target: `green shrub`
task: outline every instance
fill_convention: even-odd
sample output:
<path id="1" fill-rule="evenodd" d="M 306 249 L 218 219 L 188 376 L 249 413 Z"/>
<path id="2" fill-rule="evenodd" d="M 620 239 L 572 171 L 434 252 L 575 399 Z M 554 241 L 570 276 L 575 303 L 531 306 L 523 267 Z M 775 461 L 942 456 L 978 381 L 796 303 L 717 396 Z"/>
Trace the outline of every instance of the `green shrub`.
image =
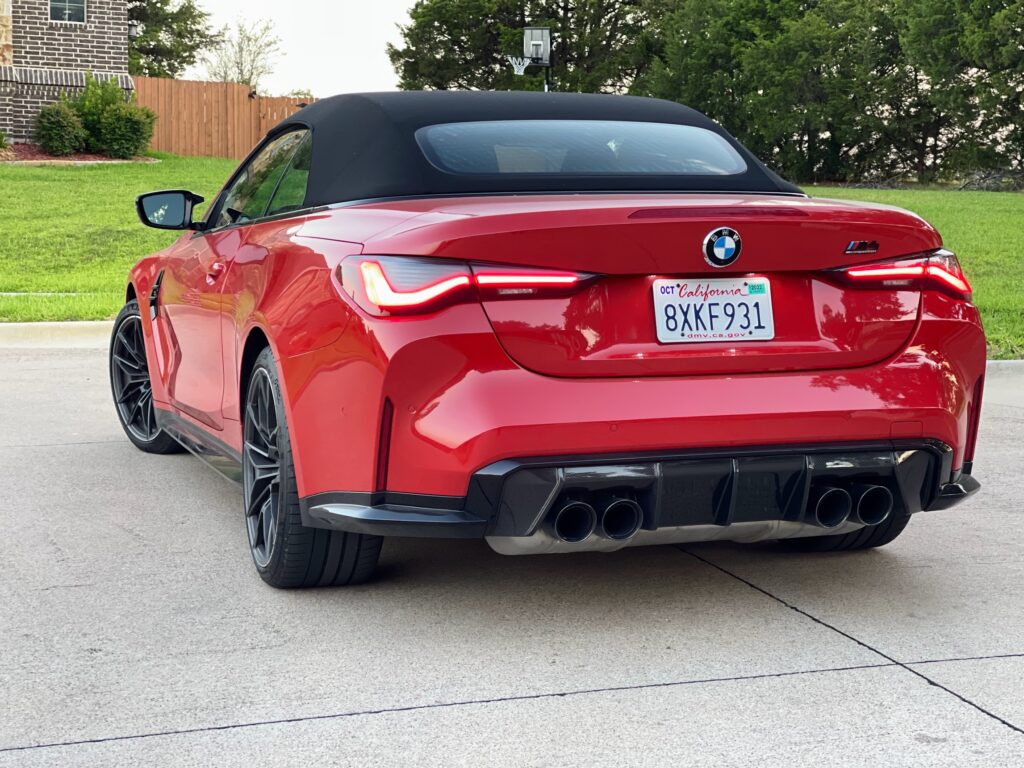
<path id="1" fill-rule="evenodd" d="M 43 107 L 36 118 L 35 133 L 35 140 L 47 154 L 58 156 L 70 155 L 83 149 L 86 143 L 86 132 L 78 115 L 68 102 L 62 100 Z"/>
<path id="2" fill-rule="evenodd" d="M 0 152 L 9 149 L 10 143 L 6 133 L 0 130 Z"/>
<path id="3" fill-rule="evenodd" d="M 128 159 L 141 154 L 146 150 L 152 137 L 156 116 L 150 109 L 123 102 L 108 105 L 100 116 L 97 132 L 93 138 L 99 152 L 110 157 Z"/>
<path id="4" fill-rule="evenodd" d="M 87 73 L 85 85 L 81 93 L 70 103 L 77 113 L 86 132 L 86 147 L 88 151 L 116 158 L 128 159 L 145 151 L 152 137 L 155 118 L 154 113 L 133 103 L 133 97 L 127 96 L 115 79 L 98 79 Z"/>
<path id="5" fill-rule="evenodd" d="M 84 87 L 78 96 L 69 102 L 76 111 L 87 134 L 86 147 L 89 152 L 105 154 L 100 138 L 102 121 L 107 110 L 126 103 L 126 96 L 116 79 L 98 79 L 87 73 Z"/>

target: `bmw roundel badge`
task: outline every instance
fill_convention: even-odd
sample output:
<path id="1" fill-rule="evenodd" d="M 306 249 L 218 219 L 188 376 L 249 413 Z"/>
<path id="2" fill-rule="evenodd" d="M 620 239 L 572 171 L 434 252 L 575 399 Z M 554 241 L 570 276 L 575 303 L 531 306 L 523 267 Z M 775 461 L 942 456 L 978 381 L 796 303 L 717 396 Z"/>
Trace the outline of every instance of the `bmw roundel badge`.
<path id="1" fill-rule="evenodd" d="M 706 261 L 712 266 L 720 268 L 733 264 L 739 257 L 742 247 L 742 242 L 739 233 L 729 227 L 722 227 L 714 229 L 704 238 L 703 248 Z"/>

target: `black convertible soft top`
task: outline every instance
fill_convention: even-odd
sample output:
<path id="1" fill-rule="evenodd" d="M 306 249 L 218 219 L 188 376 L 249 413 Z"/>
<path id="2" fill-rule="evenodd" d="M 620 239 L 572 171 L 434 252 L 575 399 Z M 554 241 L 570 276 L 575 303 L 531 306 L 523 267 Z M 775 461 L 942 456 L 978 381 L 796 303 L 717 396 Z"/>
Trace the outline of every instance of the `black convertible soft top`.
<path id="1" fill-rule="evenodd" d="M 695 110 L 673 102 L 628 96 L 564 93 L 451 91 L 350 94 L 326 98 L 304 108 L 274 127 L 269 136 L 301 126 L 312 130 L 313 145 L 306 206 L 382 198 L 464 194 L 627 191 L 679 191 L 799 193 L 799 189 L 770 171 L 716 123 Z M 550 119 L 620 121 L 675 124 L 703 128 L 724 138 L 746 161 L 746 171 L 730 175 L 678 174 L 649 174 L 617 175 L 557 173 L 463 175 L 445 172 L 429 162 L 416 139 L 416 131 L 424 126 L 465 122 Z"/>

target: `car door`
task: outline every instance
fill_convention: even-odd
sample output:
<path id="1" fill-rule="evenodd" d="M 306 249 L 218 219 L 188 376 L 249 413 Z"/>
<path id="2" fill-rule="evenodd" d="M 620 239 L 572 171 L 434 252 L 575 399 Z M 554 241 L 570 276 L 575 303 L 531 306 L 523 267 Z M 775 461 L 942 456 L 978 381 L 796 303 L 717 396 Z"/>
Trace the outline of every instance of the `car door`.
<path id="1" fill-rule="evenodd" d="M 203 230 L 181 243 L 165 269 L 161 284 L 160 299 L 174 348 L 167 376 L 167 390 L 174 406 L 187 415 L 214 429 L 223 429 L 222 405 L 226 376 L 223 351 L 224 338 L 235 338 L 231 314 L 225 311 L 224 278 L 248 235 L 248 224 L 263 217 L 267 207 L 295 150 L 307 133 L 304 129 L 274 137 L 266 141 L 235 174 L 214 203 Z"/>

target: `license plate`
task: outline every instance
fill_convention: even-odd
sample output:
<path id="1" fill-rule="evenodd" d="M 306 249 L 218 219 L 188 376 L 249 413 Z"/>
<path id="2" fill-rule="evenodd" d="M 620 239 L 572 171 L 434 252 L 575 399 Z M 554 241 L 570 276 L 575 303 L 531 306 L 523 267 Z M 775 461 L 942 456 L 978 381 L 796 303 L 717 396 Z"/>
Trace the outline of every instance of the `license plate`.
<path id="1" fill-rule="evenodd" d="M 771 340 L 775 335 L 772 308 L 770 282 L 766 277 L 699 280 L 693 279 L 660 279 L 653 282 L 654 310 L 658 341 L 663 343 L 752 341 Z"/>

